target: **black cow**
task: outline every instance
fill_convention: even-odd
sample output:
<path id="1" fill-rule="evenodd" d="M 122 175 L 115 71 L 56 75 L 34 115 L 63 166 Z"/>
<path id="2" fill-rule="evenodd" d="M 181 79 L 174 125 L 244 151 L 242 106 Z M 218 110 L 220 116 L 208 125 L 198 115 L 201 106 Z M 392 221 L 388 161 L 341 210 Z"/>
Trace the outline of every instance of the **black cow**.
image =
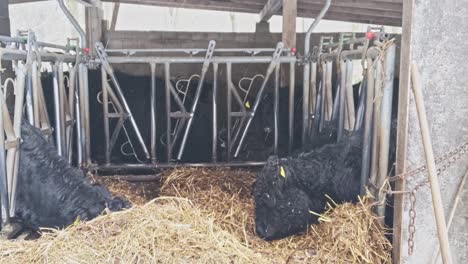
<path id="1" fill-rule="evenodd" d="M 118 197 L 112 197 L 110 193 L 104 186 L 92 185 L 80 170 L 69 165 L 66 159 L 58 155 L 54 147 L 46 140 L 38 129 L 25 122 L 21 126 L 22 140 L 20 151 L 17 197 L 17 204 L 16 208 L 18 217 L 29 227 L 35 229 L 42 227 L 65 227 L 71 224 L 78 218 L 82 220 L 89 220 L 101 214 L 106 207 L 113 211 L 121 210 L 129 206 L 128 202 Z"/>
<path id="2" fill-rule="evenodd" d="M 356 201 L 360 188 L 362 137 L 356 133 L 343 143 L 329 144 L 293 158 L 280 159 L 275 156 L 269 158 L 264 168 L 257 176 L 254 191 L 254 196 L 256 204 L 255 213 L 256 231 L 258 235 L 267 240 L 278 239 L 303 231 L 311 224 L 317 222 L 318 216 L 309 212 L 321 213 L 324 209 L 328 198 L 324 195 L 331 197 L 335 202 L 339 203 L 348 201 L 352 202 Z"/>

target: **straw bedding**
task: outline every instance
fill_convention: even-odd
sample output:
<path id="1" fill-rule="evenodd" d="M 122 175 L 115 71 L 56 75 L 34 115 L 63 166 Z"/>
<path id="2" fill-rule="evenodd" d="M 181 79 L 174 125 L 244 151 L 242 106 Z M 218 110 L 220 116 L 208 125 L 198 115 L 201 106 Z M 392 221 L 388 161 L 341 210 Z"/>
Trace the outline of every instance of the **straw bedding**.
<path id="1" fill-rule="evenodd" d="M 223 169 L 210 170 L 206 169 L 178 169 L 164 172 L 164 182 L 161 188 L 161 197 L 144 204 L 146 199 L 131 197 L 139 191 L 132 191 L 123 183 L 107 182 L 114 193 L 121 193 L 119 189 L 127 190 L 121 194 L 128 197 L 138 205 L 128 211 L 106 214 L 89 222 L 80 222 L 64 230 L 46 230 L 41 238 L 35 241 L 5 241 L 0 243 L 0 263 L 301 263 L 391 263 L 391 245 L 385 237 L 386 230 L 371 212 L 371 205 L 367 198 L 355 205 L 351 204 L 335 205 L 331 200 L 329 204 L 330 210 L 321 215 L 321 224 L 310 227 L 307 234 L 293 236 L 279 241 L 267 242 L 257 237 L 254 232 L 254 204 L 251 192 L 256 175 L 248 171 Z"/>

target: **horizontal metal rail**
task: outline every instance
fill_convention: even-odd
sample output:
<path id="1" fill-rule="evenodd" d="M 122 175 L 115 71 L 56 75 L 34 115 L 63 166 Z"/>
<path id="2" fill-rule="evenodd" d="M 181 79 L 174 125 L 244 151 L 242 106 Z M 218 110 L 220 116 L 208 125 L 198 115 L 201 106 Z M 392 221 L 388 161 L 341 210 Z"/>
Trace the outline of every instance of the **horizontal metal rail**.
<path id="1" fill-rule="evenodd" d="M 109 63 L 115 64 L 124 63 L 156 63 L 160 64 L 169 63 L 198 63 L 202 64 L 206 58 L 202 57 L 162 57 L 155 57 L 151 56 L 145 57 L 123 57 L 110 56 L 108 59 Z M 271 56 L 254 57 L 250 57 L 246 56 L 245 57 L 225 56 L 222 57 L 218 56 L 214 56 L 211 60 L 212 63 L 229 63 L 236 64 L 240 63 L 244 64 L 261 63 L 267 63 L 271 62 L 272 58 Z M 279 58 L 279 63 L 286 63 L 297 62 L 297 58 L 294 56 L 283 56 Z M 95 61 L 99 64 L 99 59 Z"/>
<path id="2" fill-rule="evenodd" d="M 186 49 L 182 48 L 176 49 L 167 49 L 161 48 L 163 49 L 106 49 L 105 51 L 108 53 L 121 53 L 131 55 L 138 53 L 185 53 L 189 54 L 206 53 L 207 49 L 202 48 L 198 49 Z M 273 52 L 276 50 L 273 48 L 219 48 L 215 51 L 216 53 L 223 52 L 240 52 L 244 53 L 255 54 L 267 52 Z M 284 48 L 286 49 L 282 49 L 282 52 L 289 52 L 292 50 Z"/>
<path id="3" fill-rule="evenodd" d="M 76 57 L 75 55 L 67 54 L 61 54 L 49 52 L 34 52 L 39 56 L 40 56 L 42 62 L 50 62 L 61 61 L 66 63 L 71 62 L 76 62 Z M 28 52 L 29 51 L 4 48 L 0 48 L 0 52 L 2 55 L 1 59 L 4 60 L 26 60 L 28 56 Z"/>
<path id="4" fill-rule="evenodd" d="M 92 170 L 97 170 L 101 171 L 110 170 L 123 170 L 127 169 L 138 170 L 163 169 L 168 168 L 184 168 L 188 167 L 201 168 L 207 168 L 214 167 L 212 168 L 221 167 L 257 167 L 264 166 L 267 162 L 257 162 L 252 161 L 250 162 L 240 162 L 206 163 L 186 163 L 180 164 L 174 163 L 144 164 L 112 164 L 97 166 L 92 168 Z"/>

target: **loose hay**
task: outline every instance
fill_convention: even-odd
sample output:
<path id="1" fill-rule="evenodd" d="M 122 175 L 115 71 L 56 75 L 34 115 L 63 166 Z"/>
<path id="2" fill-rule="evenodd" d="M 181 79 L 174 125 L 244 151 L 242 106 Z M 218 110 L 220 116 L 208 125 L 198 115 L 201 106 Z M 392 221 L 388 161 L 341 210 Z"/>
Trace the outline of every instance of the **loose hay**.
<path id="1" fill-rule="evenodd" d="M 335 205 L 330 199 L 330 209 L 321 215 L 321 224 L 312 226 L 306 234 L 293 236 L 279 241 L 268 242 L 256 237 L 254 230 L 254 203 L 251 191 L 256 175 L 251 171 L 221 169 L 178 169 L 165 172 L 161 195 L 183 197 L 185 198 L 158 198 L 143 206 L 139 206 L 123 212 L 107 214 L 86 223 L 81 223 L 63 230 L 51 230 L 36 241 L 8 241 L 0 243 L 0 263 L 300 263 L 391 263 L 391 245 L 385 236 L 386 230 L 372 213 L 370 200 L 366 199 L 355 205 L 351 204 Z M 119 193 L 119 189 L 133 200 L 142 203 L 124 183 L 113 184 L 113 193 Z"/>
<path id="2" fill-rule="evenodd" d="M 159 198 L 145 205 L 121 212 L 107 214 L 88 222 L 83 222 L 63 230 L 51 230 L 36 241 L 6 241 L 1 243 L 0 263 L 134 263 L 249 263 L 253 261 L 260 263 L 265 263 L 258 254 L 247 248 L 235 237 L 214 224 L 212 219 L 208 217 L 192 205 L 190 201 L 180 198 Z"/>
<path id="3" fill-rule="evenodd" d="M 195 205 L 216 219 L 216 223 L 241 239 L 246 246 L 262 254 L 272 262 L 279 263 L 290 263 L 307 261 L 311 263 L 391 263 L 391 245 L 385 236 L 386 229 L 381 225 L 379 219 L 372 213 L 370 200 L 366 198 L 356 205 L 348 203 L 336 206 L 330 199 L 329 208 L 321 217 L 321 224 L 312 226 L 306 234 L 293 236 L 289 238 L 277 241 L 269 242 L 262 240 L 255 235 L 254 210 L 254 203 L 251 191 L 255 180 L 255 173 L 240 170 L 218 169 L 179 169 L 173 171 L 169 171 L 162 177 L 166 179 L 161 189 L 162 194 L 167 195 L 184 197 L 193 201 Z"/>

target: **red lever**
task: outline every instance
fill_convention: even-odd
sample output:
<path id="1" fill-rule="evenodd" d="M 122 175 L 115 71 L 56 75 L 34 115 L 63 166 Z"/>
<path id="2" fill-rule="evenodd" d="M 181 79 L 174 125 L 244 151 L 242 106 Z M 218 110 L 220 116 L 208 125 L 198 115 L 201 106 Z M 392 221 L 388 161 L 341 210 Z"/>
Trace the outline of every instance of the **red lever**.
<path id="1" fill-rule="evenodd" d="M 297 50 L 297 48 L 291 48 L 291 52 L 293 55 L 296 54 Z"/>
<path id="2" fill-rule="evenodd" d="M 366 35 L 367 39 L 370 40 L 374 39 L 375 38 L 375 34 L 372 32 L 367 32 Z"/>
<path id="3" fill-rule="evenodd" d="M 84 48 L 83 51 L 87 54 L 89 54 L 90 50 L 88 47 Z"/>

